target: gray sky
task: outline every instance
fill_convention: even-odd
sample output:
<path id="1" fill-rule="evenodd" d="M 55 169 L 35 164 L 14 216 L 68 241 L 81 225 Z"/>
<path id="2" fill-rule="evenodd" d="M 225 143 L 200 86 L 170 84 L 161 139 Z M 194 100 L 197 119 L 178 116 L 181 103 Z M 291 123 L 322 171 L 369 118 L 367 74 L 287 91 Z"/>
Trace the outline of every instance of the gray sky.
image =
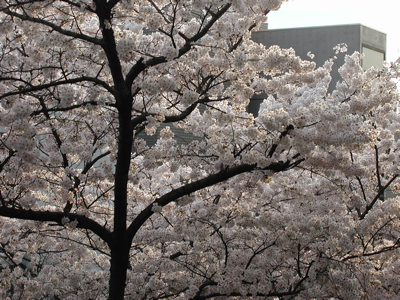
<path id="1" fill-rule="evenodd" d="M 400 57 L 400 0 L 378 0 L 380 1 L 364 0 L 289 0 L 282 5 L 281 9 L 275 12 L 271 12 L 268 17 L 269 29 L 331 25 L 360 23 L 366 26 L 387 34 L 387 61 L 393 61 Z"/>

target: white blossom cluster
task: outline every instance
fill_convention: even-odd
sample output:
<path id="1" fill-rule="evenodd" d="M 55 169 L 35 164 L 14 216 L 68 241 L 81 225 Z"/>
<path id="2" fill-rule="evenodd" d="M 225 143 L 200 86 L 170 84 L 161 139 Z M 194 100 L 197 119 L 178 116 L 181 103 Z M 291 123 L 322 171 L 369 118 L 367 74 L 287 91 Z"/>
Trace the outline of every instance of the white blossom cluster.
<path id="1" fill-rule="evenodd" d="M 52 0 L 23 2 L 10 0 L 0 3 L 0 129 L 0 299 L 114 299 L 110 294 L 115 268 L 126 277 L 122 283 L 123 294 L 130 299 L 204 299 L 208 298 L 241 299 L 288 297 L 299 299 L 394 299 L 399 296 L 399 261 L 400 215 L 399 180 L 400 144 L 397 140 L 400 118 L 396 112 L 398 97 L 396 82 L 400 74 L 399 64 L 386 64 L 383 69 L 362 70 L 359 53 L 348 54 L 339 70 L 341 78 L 332 92 L 328 92 L 333 64 L 340 63 L 333 57 L 317 69 L 314 62 L 300 59 L 292 49 L 266 48 L 250 40 L 250 29 L 265 21 L 265 12 L 279 8 L 284 0 L 185 0 L 121 1 L 111 8 L 110 2 L 85 0 L 70 2 Z M 254 94 L 267 94 L 256 116 L 248 112 L 247 107 Z M 116 268 L 115 263 L 128 256 L 129 262 Z M 346 45 L 338 45 L 334 51 L 346 52 Z"/>

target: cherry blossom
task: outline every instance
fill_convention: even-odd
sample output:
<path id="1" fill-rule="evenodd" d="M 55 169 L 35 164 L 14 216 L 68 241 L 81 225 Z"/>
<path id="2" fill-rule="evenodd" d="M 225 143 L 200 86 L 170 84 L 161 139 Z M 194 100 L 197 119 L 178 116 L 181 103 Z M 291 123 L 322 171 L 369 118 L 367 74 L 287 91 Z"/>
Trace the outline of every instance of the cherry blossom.
<path id="1" fill-rule="evenodd" d="M 389 62 L 381 69 L 362 70 L 360 53 L 345 53 L 344 63 L 329 57 L 322 67 L 296 56 L 294 50 L 272 46 L 268 48 L 251 41 L 251 32 L 266 20 L 266 14 L 281 7 L 282 0 L 119 1 L 115 0 L 27 1 L 3 0 L 0 4 L 0 145 L 0 298 L 8 299 L 265 299 L 391 299 L 399 297 L 400 279 L 398 255 L 400 233 L 399 168 L 400 154 L 397 81 L 400 73 L 399 64 Z M 256 116 L 247 109 L 253 95 L 266 95 Z M 340 80 L 330 92 L 332 65 L 340 63 Z M 347 52 L 347 47 L 343 44 L 332 47 L 338 52 Z"/>

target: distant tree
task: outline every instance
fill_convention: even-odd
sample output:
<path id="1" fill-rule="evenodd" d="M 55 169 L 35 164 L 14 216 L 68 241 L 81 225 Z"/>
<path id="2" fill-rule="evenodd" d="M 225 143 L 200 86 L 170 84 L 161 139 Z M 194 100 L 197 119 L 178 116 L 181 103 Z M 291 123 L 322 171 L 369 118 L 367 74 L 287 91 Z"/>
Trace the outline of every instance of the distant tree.
<path id="1" fill-rule="evenodd" d="M 400 280 L 399 197 L 382 198 L 386 190 L 399 191 L 399 144 L 393 135 L 399 130 L 399 117 L 396 113 L 398 65 L 388 65 L 382 70 L 360 68 L 360 54 L 347 55 L 340 72 L 342 79 L 332 94 L 327 92 L 334 58 L 318 69 L 312 61 L 302 61 L 293 51 L 274 46 L 268 49 L 250 40 L 251 31 L 263 21 L 267 12 L 280 8 L 281 0 L 224 1 L 220 0 L 120 0 L 2 0 L 0 6 L 0 124 L 2 131 L 0 142 L 0 289 L 2 298 L 23 299 L 139 299 L 282 298 L 384 299 L 399 296 Z M 260 92 L 269 95 L 262 103 L 257 118 L 246 111 L 249 99 Z M 194 137 L 183 143 L 175 133 L 177 129 Z M 146 144 L 146 135 L 157 137 L 154 145 Z"/>

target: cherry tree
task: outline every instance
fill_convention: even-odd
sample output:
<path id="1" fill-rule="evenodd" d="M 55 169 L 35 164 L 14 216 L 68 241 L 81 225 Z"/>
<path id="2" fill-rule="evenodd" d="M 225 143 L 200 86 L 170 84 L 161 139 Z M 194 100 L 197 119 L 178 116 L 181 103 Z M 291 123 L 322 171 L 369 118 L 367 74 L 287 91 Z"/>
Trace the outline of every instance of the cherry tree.
<path id="1" fill-rule="evenodd" d="M 317 69 L 314 62 L 300 59 L 292 49 L 268 48 L 250 41 L 251 31 L 264 21 L 269 12 L 280 7 L 282 0 L 144 0 L 0 0 L 0 124 L 2 132 L 0 140 L 0 294 L 2 298 L 21 299 L 170 299 L 282 298 L 384 299 L 400 296 L 399 228 L 400 204 L 397 197 L 400 151 L 395 135 L 399 128 L 396 83 L 400 70 L 396 64 L 387 64 L 382 70 L 361 68 L 359 53 L 346 55 L 344 65 L 338 69 L 342 78 L 332 93 L 328 93 L 334 57 Z M 247 108 L 252 96 L 261 93 L 267 94 L 256 117 Z"/>

